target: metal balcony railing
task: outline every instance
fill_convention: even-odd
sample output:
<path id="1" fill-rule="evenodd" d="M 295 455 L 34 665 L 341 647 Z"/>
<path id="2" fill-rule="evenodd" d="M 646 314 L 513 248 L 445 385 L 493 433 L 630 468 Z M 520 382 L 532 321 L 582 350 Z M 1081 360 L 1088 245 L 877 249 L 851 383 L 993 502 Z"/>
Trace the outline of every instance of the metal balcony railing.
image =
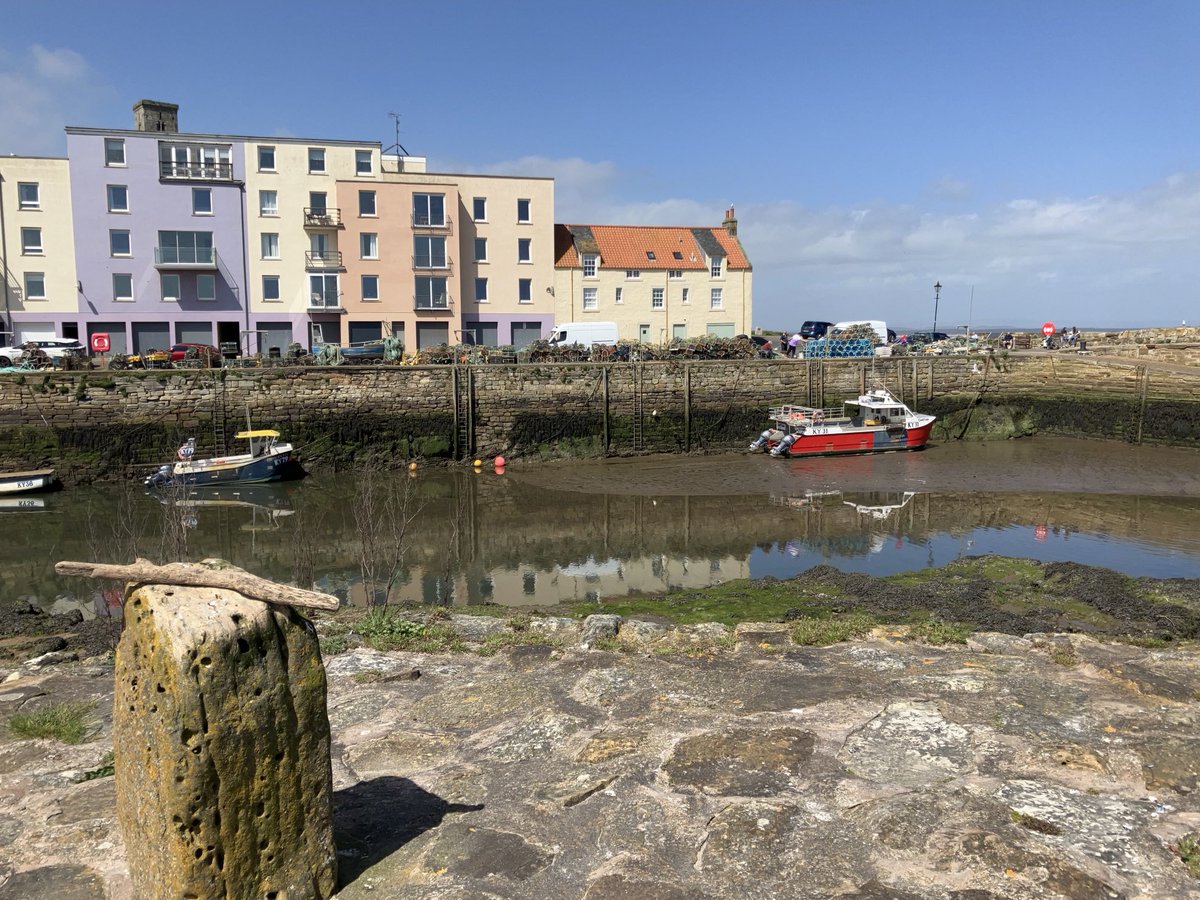
<path id="1" fill-rule="evenodd" d="M 338 269 L 343 268 L 342 255 L 341 251 L 333 250 L 323 251 L 305 251 L 305 261 L 307 269 Z"/>
<path id="2" fill-rule="evenodd" d="M 309 207 L 304 209 L 304 228 L 344 228 L 339 208 L 321 207 Z"/>
<path id="3" fill-rule="evenodd" d="M 232 162 L 177 162 L 162 160 L 160 164 L 160 179 L 180 179 L 222 181 L 233 181 Z"/>
<path id="4" fill-rule="evenodd" d="M 340 304 L 340 295 L 335 294 L 327 295 L 317 292 L 310 293 L 309 311 L 344 312 Z"/>
<path id="5" fill-rule="evenodd" d="M 415 255 L 413 258 L 413 268 L 420 270 L 431 270 L 449 272 L 453 272 L 453 263 L 452 259 L 445 255 Z"/>
<path id="6" fill-rule="evenodd" d="M 453 302 L 452 298 L 447 294 L 440 294 L 429 297 L 415 297 L 414 309 L 420 311 L 448 311 L 451 309 Z"/>
<path id="7" fill-rule="evenodd" d="M 440 217 L 417 213 L 413 213 L 412 218 L 412 224 L 414 228 L 448 230 L 452 229 L 452 219 L 449 215 L 444 215 Z"/>
<path id="8" fill-rule="evenodd" d="M 214 270 L 218 268 L 219 258 L 215 248 L 207 247 L 155 247 L 155 264 L 156 268 L 181 269 Z"/>

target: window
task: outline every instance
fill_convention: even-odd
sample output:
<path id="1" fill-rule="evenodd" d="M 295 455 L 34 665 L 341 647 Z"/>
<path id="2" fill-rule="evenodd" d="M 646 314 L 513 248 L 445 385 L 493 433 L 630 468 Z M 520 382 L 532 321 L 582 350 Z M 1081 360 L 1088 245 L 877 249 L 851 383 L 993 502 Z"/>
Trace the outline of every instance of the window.
<path id="1" fill-rule="evenodd" d="M 418 235 L 414 236 L 414 268 L 447 268 L 446 243 L 446 238 L 441 236 Z"/>
<path id="2" fill-rule="evenodd" d="M 619 305 L 623 303 L 623 288 L 617 287 L 615 291 L 614 303 Z"/>
<path id="3" fill-rule="evenodd" d="M 105 139 L 105 166 L 126 166 L 125 145 L 123 139 Z"/>
<path id="4" fill-rule="evenodd" d="M 640 279 L 640 270 L 633 269 L 635 270 L 626 270 L 625 276 L 627 280 L 635 280 Z"/>
<path id="5" fill-rule="evenodd" d="M 379 275 L 361 275 L 361 282 L 362 300 L 368 302 L 379 301 Z"/>
<path id="6" fill-rule="evenodd" d="M 487 262 L 487 238 L 474 238 L 474 260 L 477 262 Z"/>
<path id="7" fill-rule="evenodd" d="M 517 199 L 517 221 L 520 223 L 527 223 L 531 221 L 530 212 L 531 201 L 528 199 Z"/>
<path id="8" fill-rule="evenodd" d="M 674 260 L 683 261 L 683 255 L 681 251 L 676 250 L 672 252 L 672 256 Z"/>
<path id="9" fill-rule="evenodd" d="M 449 300 L 446 288 L 447 279 L 443 277 L 420 276 L 416 278 L 415 305 L 416 309 L 449 309 Z"/>
<path id="10" fill-rule="evenodd" d="M 598 265 L 598 256 L 594 254 L 585 254 L 582 258 L 583 277 L 588 278 L 593 278 L 597 276 Z"/>
<path id="11" fill-rule="evenodd" d="M 518 262 L 525 263 L 531 262 L 531 239 L 521 237 L 518 241 Z"/>
<path id="12" fill-rule="evenodd" d="M 212 192 L 210 188 L 192 188 L 192 206 L 194 215 L 212 215 L 213 211 L 212 198 Z"/>
<path id="13" fill-rule="evenodd" d="M 518 299 L 520 303 L 532 303 L 532 279 L 518 279 Z"/>
<path id="14" fill-rule="evenodd" d="M 215 301 L 216 295 L 215 275 L 210 273 L 200 273 L 196 275 L 196 282 L 197 300 L 202 301 Z"/>
<path id="15" fill-rule="evenodd" d="M 413 194 L 413 220 L 415 226 L 446 226 L 444 195 L 438 194 Z"/>
<path id="16" fill-rule="evenodd" d="M 40 208 L 39 183 L 18 183 L 18 205 L 20 209 L 36 209 Z"/>
<path id="17" fill-rule="evenodd" d="M 723 292 L 721 288 L 712 288 L 710 298 L 710 309 L 718 310 L 723 308 Z"/>
<path id="18" fill-rule="evenodd" d="M 379 259 L 378 246 L 378 237 L 377 233 L 364 233 L 360 234 L 360 255 L 362 259 Z"/>
<path id="19" fill-rule="evenodd" d="M 43 249 L 41 227 L 21 228 L 21 243 L 22 253 L 26 255 L 39 255 L 43 253 Z"/>
<path id="20" fill-rule="evenodd" d="M 473 200 L 473 219 L 477 222 L 486 222 L 487 218 L 487 199 L 483 197 L 475 197 Z"/>
<path id="21" fill-rule="evenodd" d="M 674 269 L 669 271 L 668 275 L 669 279 L 682 279 L 683 275 L 682 270 Z"/>
<path id="22" fill-rule="evenodd" d="M 718 278 L 722 277 L 722 269 L 723 257 L 713 257 L 711 261 L 711 278 Z"/>
<path id="23" fill-rule="evenodd" d="M 264 233 L 261 234 L 261 255 L 263 259 L 278 259 L 280 256 L 279 239 L 279 233 Z"/>
<path id="24" fill-rule="evenodd" d="M 656 253 L 652 250 L 648 250 L 646 253 L 647 259 L 650 261 L 656 261 Z"/>
<path id="25" fill-rule="evenodd" d="M 682 289 L 682 293 L 681 300 L 682 304 L 686 305 L 690 304 L 689 288 L 685 287 Z"/>
<path id="26" fill-rule="evenodd" d="M 664 309 L 664 288 L 652 288 L 652 301 L 651 303 L 652 309 Z"/>
<path id="27" fill-rule="evenodd" d="M 355 155 L 356 175 L 362 176 L 372 174 L 372 152 L 369 150 L 356 150 Z"/>
<path id="28" fill-rule="evenodd" d="M 113 297 L 114 301 L 133 301 L 133 289 L 132 274 L 122 273 L 116 273 L 112 275 Z"/>
<path id="29" fill-rule="evenodd" d="M 275 146 L 258 146 L 258 167 L 259 171 L 272 172 L 276 169 Z"/>
<path id="30" fill-rule="evenodd" d="M 131 256 L 131 247 L 130 232 L 127 230 L 110 230 L 110 255 L 113 257 L 126 257 Z"/>
<path id="31" fill-rule="evenodd" d="M 315 174 L 325 173 L 326 169 L 325 149 L 310 147 L 308 150 L 308 173 Z"/>
<path id="32" fill-rule="evenodd" d="M 376 191 L 359 191 L 359 216 L 377 216 L 376 195 Z"/>
<path id="33" fill-rule="evenodd" d="M 176 302 L 180 299 L 181 293 L 181 280 L 179 274 L 171 273 L 163 273 L 160 278 L 161 297 L 164 302 Z"/>
<path id="34" fill-rule="evenodd" d="M 212 265 L 216 260 L 211 232 L 191 232 L 159 231 L 158 236 L 159 243 L 156 262 L 163 264 L 189 264 Z"/>
<path id="35" fill-rule="evenodd" d="M 123 185 L 107 185 L 107 194 L 108 210 L 110 213 L 121 212 L 128 212 L 129 208 L 128 187 Z"/>
<path id="36" fill-rule="evenodd" d="M 475 278 L 475 301 L 481 303 L 488 302 L 488 278 Z"/>
<path id="37" fill-rule="evenodd" d="M 582 307 L 585 311 L 590 310 L 594 311 L 598 309 L 598 288 L 592 287 L 583 288 L 583 294 Z"/>
<path id="38" fill-rule="evenodd" d="M 44 273 L 38 272 L 26 272 L 24 278 L 24 300 L 42 300 L 46 299 L 45 277 Z"/>
<path id="39" fill-rule="evenodd" d="M 265 301 L 280 301 L 280 280 L 278 275 L 264 275 L 262 278 L 262 299 Z"/>
<path id="40" fill-rule="evenodd" d="M 278 196 L 277 191 L 271 190 L 259 190 L 259 197 L 260 216 L 267 217 L 276 217 L 279 215 L 278 210 Z"/>
<path id="41" fill-rule="evenodd" d="M 309 308 L 323 308 L 338 309 L 340 302 L 340 292 L 338 280 L 338 276 L 333 274 L 316 274 L 310 276 L 310 291 Z"/>

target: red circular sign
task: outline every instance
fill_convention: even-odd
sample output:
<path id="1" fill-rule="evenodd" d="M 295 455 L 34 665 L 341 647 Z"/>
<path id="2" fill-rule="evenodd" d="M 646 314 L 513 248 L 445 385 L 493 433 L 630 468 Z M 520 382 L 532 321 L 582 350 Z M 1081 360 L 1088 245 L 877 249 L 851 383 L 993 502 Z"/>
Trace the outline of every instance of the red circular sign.
<path id="1" fill-rule="evenodd" d="M 93 333 L 90 338 L 91 348 L 93 352 L 102 353 L 107 353 L 110 349 L 110 337 L 108 333 Z"/>
<path id="2" fill-rule="evenodd" d="M 1042 329 L 1042 333 L 1047 336 L 1052 335 L 1056 333 L 1056 328 L 1053 322 L 1047 322 L 1043 323 Z"/>

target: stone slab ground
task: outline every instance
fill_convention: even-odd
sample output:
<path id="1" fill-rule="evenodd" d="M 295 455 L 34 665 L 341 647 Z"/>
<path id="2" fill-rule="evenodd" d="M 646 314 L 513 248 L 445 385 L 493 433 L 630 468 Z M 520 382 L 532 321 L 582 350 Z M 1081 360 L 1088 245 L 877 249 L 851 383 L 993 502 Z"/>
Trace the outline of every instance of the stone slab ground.
<path id="1" fill-rule="evenodd" d="M 327 659 L 334 760 L 335 820 L 342 898 L 559 898 L 665 900 L 705 898 L 888 898 L 942 900 L 1200 897 L 1200 885 L 1171 848 L 1182 836 L 1200 830 L 1197 652 L 1103 644 L 1077 636 L 978 635 L 967 645 L 941 649 L 887 636 L 817 649 L 775 640 L 769 628 L 742 628 L 736 647 L 692 655 L 669 647 L 616 650 L 515 647 L 493 656 L 355 650 Z M 0 720 L 50 700 L 94 700 L 97 722 L 94 740 L 78 746 L 23 739 L 0 727 L 0 898 L 76 900 L 131 897 L 125 852 L 116 824 L 112 778 L 79 779 L 99 767 L 111 745 L 112 669 L 104 665 L 61 664 L 17 669 L 0 687 Z"/>

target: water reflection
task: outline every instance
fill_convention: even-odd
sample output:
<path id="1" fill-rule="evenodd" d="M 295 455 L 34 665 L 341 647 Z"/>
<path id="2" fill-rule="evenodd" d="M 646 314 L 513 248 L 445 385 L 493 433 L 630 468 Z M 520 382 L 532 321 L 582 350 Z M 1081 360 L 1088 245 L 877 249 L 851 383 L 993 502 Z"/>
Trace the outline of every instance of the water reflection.
<path id="1" fill-rule="evenodd" d="M 61 611 L 73 604 L 92 616 L 112 609 L 114 597 L 83 580 L 59 578 L 51 567 L 62 558 L 127 563 L 138 555 L 158 562 L 219 557 L 268 578 L 319 587 L 352 603 L 391 601 L 463 606 L 490 602 L 513 606 L 542 605 L 707 586 L 736 578 L 795 575 L 820 562 L 877 575 L 942 565 L 962 556 L 989 553 L 1103 565 L 1135 575 L 1196 578 L 1200 573 L 1200 540 L 1193 531 L 1200 501 L 1182 498 L 1030 493 L 808 491 L 788 495 L 660 496 L 554 491 L 531 480 L 443 471 L 377 476 L 390 494 L 367 496 L 360 477 L 330 476 L 283 484 L 147 495 L 126 485 L 78 488 L 45 499 L 37 510 L 0 509 L 8 538 L 0 544 L 0 592 Z M 388 507 L 380 497 L 406 498 L 406 513 Z"/>

